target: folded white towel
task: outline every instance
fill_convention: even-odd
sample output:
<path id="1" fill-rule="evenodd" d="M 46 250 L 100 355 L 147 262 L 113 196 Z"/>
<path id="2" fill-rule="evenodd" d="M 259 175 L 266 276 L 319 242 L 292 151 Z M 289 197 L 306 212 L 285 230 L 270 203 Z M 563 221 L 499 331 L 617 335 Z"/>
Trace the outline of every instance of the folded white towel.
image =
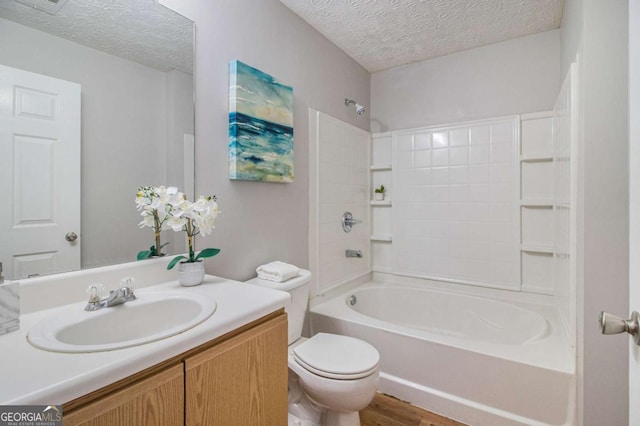
<path id="1" fill-rule="evenodd" d="M 282 282 L 292 278 L 298 275 L 300 270 L 296 266 L 279 261 L 275 261 L 259 266 L 256 270 L 258 278 L 278 282 Z"/>

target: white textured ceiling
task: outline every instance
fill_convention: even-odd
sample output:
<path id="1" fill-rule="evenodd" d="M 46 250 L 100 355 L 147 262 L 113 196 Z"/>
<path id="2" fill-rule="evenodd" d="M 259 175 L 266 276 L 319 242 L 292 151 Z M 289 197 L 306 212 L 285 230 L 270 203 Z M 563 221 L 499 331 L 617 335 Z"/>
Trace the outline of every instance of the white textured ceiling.
<path id="1" fill-rule="evenodd" d="M 0 0 L 0 18 L 4 18 L 72 41 L 164 71 L 176 69 L 189 73 L 193 73 L 193 22 L 158 4 L 153 0 L 69 0 L 55 16 L 12 0 Z"/>
<path id="2" fill-rule="evenodd" d="M 561 21 L 564 0 L 280 0 L 287 6 L 368 70 L 372 72 L 501 41 L 559 28 Z"/>

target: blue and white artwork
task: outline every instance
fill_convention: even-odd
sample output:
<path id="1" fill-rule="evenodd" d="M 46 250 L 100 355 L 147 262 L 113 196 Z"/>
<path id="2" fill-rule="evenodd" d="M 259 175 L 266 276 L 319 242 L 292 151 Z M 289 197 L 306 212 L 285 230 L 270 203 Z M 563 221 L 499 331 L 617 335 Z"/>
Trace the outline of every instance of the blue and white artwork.
<path id="1" fill-rule="evenodd" d="M 229 178 L 239 180 L 250 180 L 285 183 L 293 182 L 294 176 L 293 132 L 293 88 L 281 83 L 269 75 L 239 61 L 230 61 L 229 142 Z"/>

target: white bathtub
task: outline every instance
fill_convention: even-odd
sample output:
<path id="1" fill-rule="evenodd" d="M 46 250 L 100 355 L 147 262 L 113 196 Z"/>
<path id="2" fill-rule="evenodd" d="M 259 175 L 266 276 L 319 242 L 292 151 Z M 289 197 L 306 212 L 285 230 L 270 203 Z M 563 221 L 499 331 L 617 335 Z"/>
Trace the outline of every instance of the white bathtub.
<path id="1" fill-rule="evenodd" d="M 514 301 L 508 302 L 413 284 L 383 283 L 372 281 L 311 308 L 310 324 L 313 333 L 324 331 L 358 337 L 374 345 L 381 354 L 380 391 L 470 425 L 478 426 L 523 425 L 572 425 L 574 416 L 574 365 L 570 348 L 560 330 L 558 315 L 552 306 Z M 351 306 L 352 295 L 357 299 L 355 305 Z"/>

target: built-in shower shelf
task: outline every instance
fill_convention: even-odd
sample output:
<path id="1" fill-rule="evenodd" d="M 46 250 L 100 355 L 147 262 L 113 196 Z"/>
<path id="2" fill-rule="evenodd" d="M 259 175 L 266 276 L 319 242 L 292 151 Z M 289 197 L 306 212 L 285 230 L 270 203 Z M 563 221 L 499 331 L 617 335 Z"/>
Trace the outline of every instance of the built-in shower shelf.
<path id="1" fill-rule="evenodd" d="M 382 164 L 378 165 L 371 165 L 370 168 L 371 171 L 385 171 L 392 170 L 392 165 L 390 164 Z"/>
<path id="2" fill-rule="evenodd" d="M 522 244 L 521 246 L 521 250 L 526 252 L 541 253 L 553 254 L 553 247 L 549 246 L 541 245 L 526 244 Z"/>
<path id="3" fill-rule="evenodd" d="M 371 200 L 370 203 L 371 206 L 391 206 L 392 204 L 393 203 L 389 200 L 387 200 L 379 201 Z"/>
<path id="4" fill-rule="evenodd" d="M 524 207 L 553 207 L 553 201 L 550 199 L 530 199 L 528 200 L 521 200 L 520 205 Z"/>
<path id="5" fill-rule="evenodd" d="M 525 162 L 544 162 L 553 161 L 553 156 L 550 154 L 545 154 L 541 155 L 528 155 L 522 156 L 520 157 L 520 161 Z"/>
<path id="6" fill-rule="evenodd" d="M 392 236 L 390 235 L 371 235 L 370 239 L 371 241 L 382 242 L 392 242 Z"/>

